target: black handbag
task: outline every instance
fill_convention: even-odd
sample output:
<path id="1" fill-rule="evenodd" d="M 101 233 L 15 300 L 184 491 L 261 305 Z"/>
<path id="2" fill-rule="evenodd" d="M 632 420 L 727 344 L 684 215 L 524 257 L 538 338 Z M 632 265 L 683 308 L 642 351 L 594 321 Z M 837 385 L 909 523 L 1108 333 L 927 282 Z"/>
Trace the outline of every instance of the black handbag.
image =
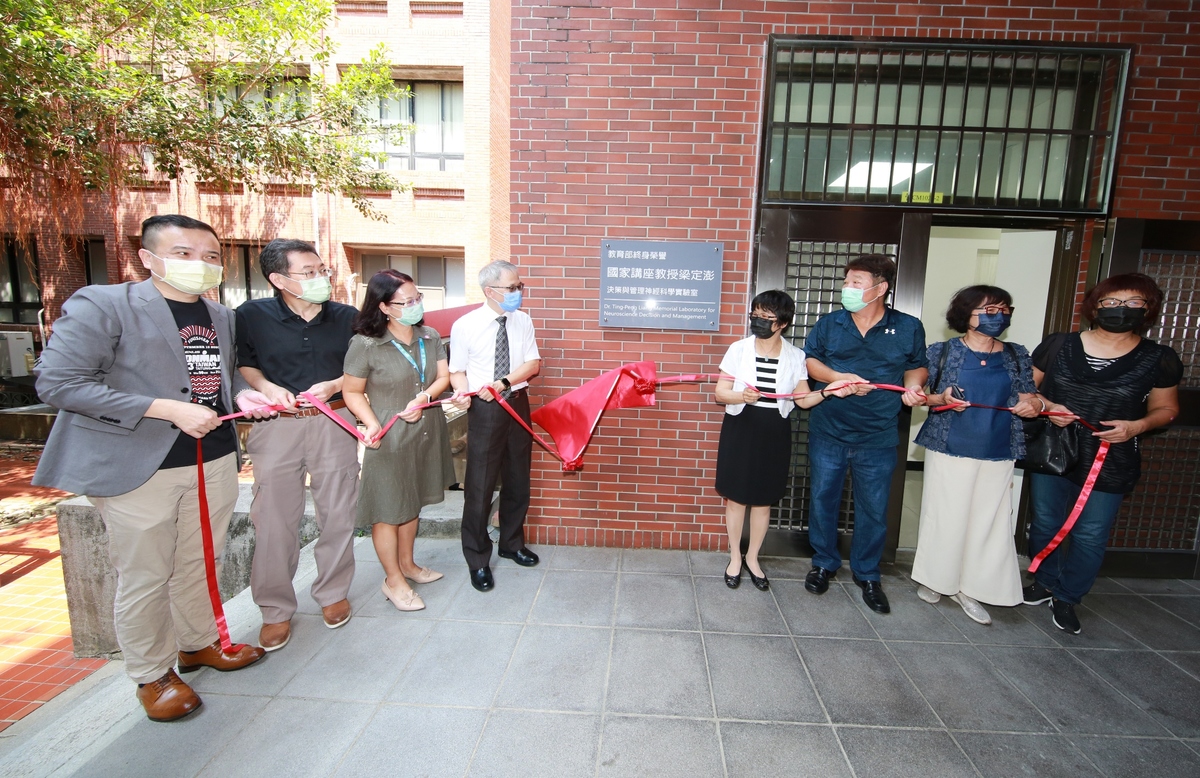
<path id="1" fill-rule="evenodd" d="M 1078 462 L 1078 441 L 1075 423 L 1061 428 L 1053 424 L 1048 417 L 1039 416 L 1032 419 L 1023 420 L 1026 453 L 1024 458 L 1017 461 L 1016 466 L 1030 472 L 1061 476 L 1072 470 Z M 1050 358 L 1041 385 L 1045 388 L 1066 338 L 1064 333 L 1051 346 Z"/>

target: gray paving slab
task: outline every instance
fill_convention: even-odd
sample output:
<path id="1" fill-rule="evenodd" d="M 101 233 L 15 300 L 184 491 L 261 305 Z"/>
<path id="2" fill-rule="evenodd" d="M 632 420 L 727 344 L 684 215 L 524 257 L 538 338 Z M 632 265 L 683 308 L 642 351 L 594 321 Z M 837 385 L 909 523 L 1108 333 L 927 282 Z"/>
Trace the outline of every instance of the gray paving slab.
<path id="1" fill-rule="evenodd" d="M 512 656 L 508 672 L 495 700 L 498 707 L 564 711 L 599 712 L 604 694 L 612 635 L 612 629 L 538 625 L 531 624 L 525 627 Z"/>
<path id="2" fill-rule="evenodd" d="M 682 630 L 699 630 L 700 626 L 692 578 L 685 575 L 627 573 L 622 572 L 618 585 L 615 622 L 616 626 L 630 626 Z"/>
<path id="3" fill-rule="evenodd" d="M 955 738 L 984 778 L 1010 778 L 1015 775 L 1036 776 L 1068 776 L 1079 778 L 1102 775 L 1067 737 L 1048 735 L 981 733 L 956 733 Z"/>
<path id="4" fill-rule="evenodd" d="M 488 592 L 480 592 L 474 589 L 466 579 L 466 569 L 462 570 L 463 582 L 456 590 L 441 615 L 445 618 L 479 621 L 496 621 L 525 623 L 545 576 L 545 569 L 540 566 L 529 569 L 518 568 L 494 573 L 496 588 Z M 431 611 L 431 615 L 436 616 L 437 611 Z"/>
<path id="5" fill-rule="evenodd" d="M 522 627 L 516 624 L 482 623 L 443 621 L 436 624 L 406 667 L 403 675 L 388 695 L 389 701 L 429 705 L 468 706 L 486 708 L 491 705 L 507 670 Z"/>
<path id="6" fill-rule="evenodd" d="M 657 778 L 691 778 L 722 775 L 723 768 L 715 721 L 676 718 L 611 716 L 606 717 L 603 728 L 597 776 L 643 778 L 650 776 Z"/>
<path id="7" fill-rule="evenodd" d="M 971 778 L 977 775 L 970 761 L 952 737 L 946 731 L 850 727 L 837 727 L 838 735 L 857 776 L 861 778 L 907 778 L 916 774 L 941 778 Z"/>
<path id="8" fill-rule="evenodd" d="M 549 569 L 546 573 L 529 617 L 530 622 L 550 624 L 607 626 L 612 625 L 616 589 L 617 573 L 611 572 Z"/>
<path id="9" fill-rule="evenodd" d="M 1180 595 L 1145 595 L 1146 599 L 1189 623 L 1194 626 L 1200 626 L 1200 594 L 1192 596 Z M 1193 644 L 1192 650 L 1200 650 L 1200 644 Z"/>
<path id="10" fill-rule="evenodd" d="M 464 774 L 474 752 L 488 714 L 485 709 L 474 709 L 387 704 L 380 706 L 372 719 L 342 758 L 334 775 L 346 778 L 357 778 L 363 776 L 394 776 L 401 778 Z"/>
<path id="11" fill-rule="evenodd" d="M 728 588 L 721 577 L 695 577 L 694 581 L 702 626 L 704 631 L 787 635 L 787 628 L 772 592 L 763 592 L 750 585 L 745 576 L 739 589 Z"/>
<path id="12" fill-rule="evenodd" d="M 1178 737 L 1200 738 L 1200 681 L 1181 670 L 1156 652 L 1118 652 L 1076 650 L 1074 654 L 1140 708 Z"/>
<path id="13" fill-rule="evenodd" d="M 851 641 L 796 638 L 796 642 L 819 694 L 833 723 L 926 727 L 940 725 L 930 707 L 906 676 L 881 641 Z"/>
<path id="14" fill-rule="evenodd" d="M 1200 646 L 1200 627 L 1180 617 L 1147 598 L 1137 595 L 1099 595 L 1087 597 L 1088 608 L 1122 630 L 1135 636 L 1145 645 L 1155 650 L 1193 650 Z M 1200 598 L 1187 597 L 1175 599 L 1195 600 L 1200 604 Z"/>
<path id="15" fill-rule="evenodd" d="M 889 598 L 891 613 L 879 614 L 871 611 L 862 600 L 862 590 L 853 583 L 845 584 L 854 604 L 867 619 L 870 625 L 880 637 L 886 640 L 911 640 L 953 643 L 967 643 L 967 638 L 964 632 L 980 626 L 964 618 L 960 608 L 952 603 L 954 612 L 942 605 L 932 606 L 916 597 L 916 585 L 909 581 L 899 582 L 891 586 L 892 580 L 884 579 L 884 589 Z"/>
<path id="16" fill-rule="evenodd" d="M 605 706 L 607 710 L 624 713 L 637 713 L 703 717 L 713 717 L 712 697 L 705 665 L 704 647 L 699 633 L 617 629 L 614 634 L 608 690 Z"/>
<path id="17" fill-rule="evenodd" d="M 796 778 L 800 776 L 818 776 L 822 778 L 849 778 L 852 774 L 831 726 L 804 725 L 775 723 L 722 721 L 719 726 L 728 778 Z"/>
<path id="18" fill-rule="evenodd" d="M 1072 740 L 1078 749 L 1109 778 L 1142 778 L 1147 775 L 1156 778 L 1194 778 L 1200 774 L 1200 754 L 1181 742 L 1173 740 L 1084 736 L 1073 736 Z"/>
<path id="19" fill-rule="evenodd" d="M 187 682 L 200 692 L 275 696 L 302 671 L 312 657 L 329 644 L 338 630 L 328 630 L 320 616 L 297 614 L 292 618 L 292 636 L 285 647 L 269 654 L 255 664 L 236 672 L 220 672 L 206 668 L 187 676 Z M 238 640 L 254 644 L 258 643 L 258 627 L 235 634 Z"/>
<path id="20" fill-rule="evenodd" d="M 1132 592 L 1143 594 L 1187 594 L 1196 595 L 1197 591 L 1192 582 L 1180 579 L 1128 578 L 1115 578 L 1110 580 Z"/>
<path id="21" fill-rule="evenodd" d="M 803 581 L 780 580 L 772 583 L 772 589 L 791 633 L 795 636 L 849 637 L 873 639 L 878 637 L 863 611 L 857 608 L 846 588 L 836 583 L 831 583 L 828 591 L 821 595 L 815 595 L 804 589 Z M 853 587 L 855 598 L 858 594 L 858 587 Z"/>
<path id="22" fill-rule="evenodd" d="M 508 778 L 515 776 L 534 778 L 585 778 L 594 774 L 600 734 L 600 716 L 537 711 L 496 710 L 489 716 L 468 773 L 473 778 Z"/>
<path id="23" fill-rule="evenodd" d="M 718 718 L 786 722 L 825 722 L 826 718 L 793 641 L 785 637 L 724 634 L 707 634 L 705 638 L 705 647 Z"/>
<path id="24" fill-rule="evenodd" d="M 617 571 L 620 565 L 621 549 L 585 547 L 558 546 L 553 548 L 553 552 L 549 559 L 548 567 L 553 570 Z"/>
<path id="25" fill-rule="evenodd" d="M 1148 647 L 1133 635 L 1114 624 L 1084 605 L 1076 608 L 1076 612 L 1081 622 L 1082 631 L 1078 634 L 1069 634 L 1053 625 L 1049 604 L 1036 606 L 1021 606 L 1020 613 L 1058 645 L 1069 648 L 1144 649 Z"/>
<path id="26" fill-rule="evenodd" d="M 676 551 L 653 549 L 624 549 L 621 553 L 620 568 L 621 572 L 633 572 L 689 575 L 691 571 L 687 554 Z"/>

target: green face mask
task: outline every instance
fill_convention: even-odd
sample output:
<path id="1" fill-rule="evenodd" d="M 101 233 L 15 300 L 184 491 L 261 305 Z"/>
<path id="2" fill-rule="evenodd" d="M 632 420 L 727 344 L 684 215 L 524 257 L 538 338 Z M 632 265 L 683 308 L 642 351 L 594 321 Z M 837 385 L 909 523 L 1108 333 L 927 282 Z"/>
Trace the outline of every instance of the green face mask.
<path id="1" fill-rule="evenodd" d="M 300 299 L 315 304 L 321 304 L 327 302 L 331 295 L 331 283 L 328 278 L 321 274 L 313 278 L 300 280 L 301 294 L 295 295 Z"/>
<path id="2" fill-rule="evenodd" d="M 414 325 L 421 321 L 424 313 L 422 303 L 418 303 L 404 308 L 399 319 L 400 323 L 406 325 Z"/>
<path id="3" fill-rule="evenodd" d="M 864 292 L 875 288 L 884 282 L 880 282 L 866 289 L 867 290 L 848 287 L 843 287 L 841 291 L 841 303 L 845 309 L 852 313 L 860 311 L 867 306 L 870 302 L 874 302 L 874 299 L 868 302 L 863 300 Z"/>

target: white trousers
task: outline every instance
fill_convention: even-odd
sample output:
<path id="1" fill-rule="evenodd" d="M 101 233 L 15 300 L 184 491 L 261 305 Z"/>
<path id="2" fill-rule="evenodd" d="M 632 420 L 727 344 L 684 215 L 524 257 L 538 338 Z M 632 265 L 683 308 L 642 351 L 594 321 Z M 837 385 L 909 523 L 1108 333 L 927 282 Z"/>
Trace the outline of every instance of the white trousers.
<path id="1" fill-rule="evenodd" d="M 984 603 L 1012 607 L 1022 601 L 1021 580 L 1014 539 L 1015 530 L 1011 495 L 1014 466 L 1013 461 L 991 461 L 951 456 L 927 450 L 925 462 L 923 494 L 917 547 L 912 576 L 915 581 L 943 595 L 963 594 Z"/>

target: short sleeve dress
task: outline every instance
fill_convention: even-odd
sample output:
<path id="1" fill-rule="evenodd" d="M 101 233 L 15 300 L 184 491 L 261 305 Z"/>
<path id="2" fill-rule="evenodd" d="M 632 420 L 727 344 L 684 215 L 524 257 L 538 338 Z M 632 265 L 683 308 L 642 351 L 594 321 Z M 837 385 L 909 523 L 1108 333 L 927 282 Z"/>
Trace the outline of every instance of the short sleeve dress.
<path id="1" fill-rule="evenodd" d="M 377 523 L 399 525 L 415 519 L 423 506 L 443 502 L 445 488 L 455 482 L 445 415 L 439 408 L 429 408 L 415 424 L 398 419 L 383 439 L 379 449 L 365 449 L 357 509 L 356 527 L 365 528 Z M 408 346 L 395 340 L 387 333 L 380 339 L 356 334 L 351 340 L 344 364 L 345 374 L 366 379 L 366 395 L 379 422 L 384 425 L 432 382 L 437 373 L 437 362 L 446 359 L 445 347 L 436 331 L 427 327 L 414 327 L 413 343 Z M 425 343 L 424 380 L 415 365 L 421 365 L 421 343 Z M 412 363 L 398 349 L 404 349 Z"/>

